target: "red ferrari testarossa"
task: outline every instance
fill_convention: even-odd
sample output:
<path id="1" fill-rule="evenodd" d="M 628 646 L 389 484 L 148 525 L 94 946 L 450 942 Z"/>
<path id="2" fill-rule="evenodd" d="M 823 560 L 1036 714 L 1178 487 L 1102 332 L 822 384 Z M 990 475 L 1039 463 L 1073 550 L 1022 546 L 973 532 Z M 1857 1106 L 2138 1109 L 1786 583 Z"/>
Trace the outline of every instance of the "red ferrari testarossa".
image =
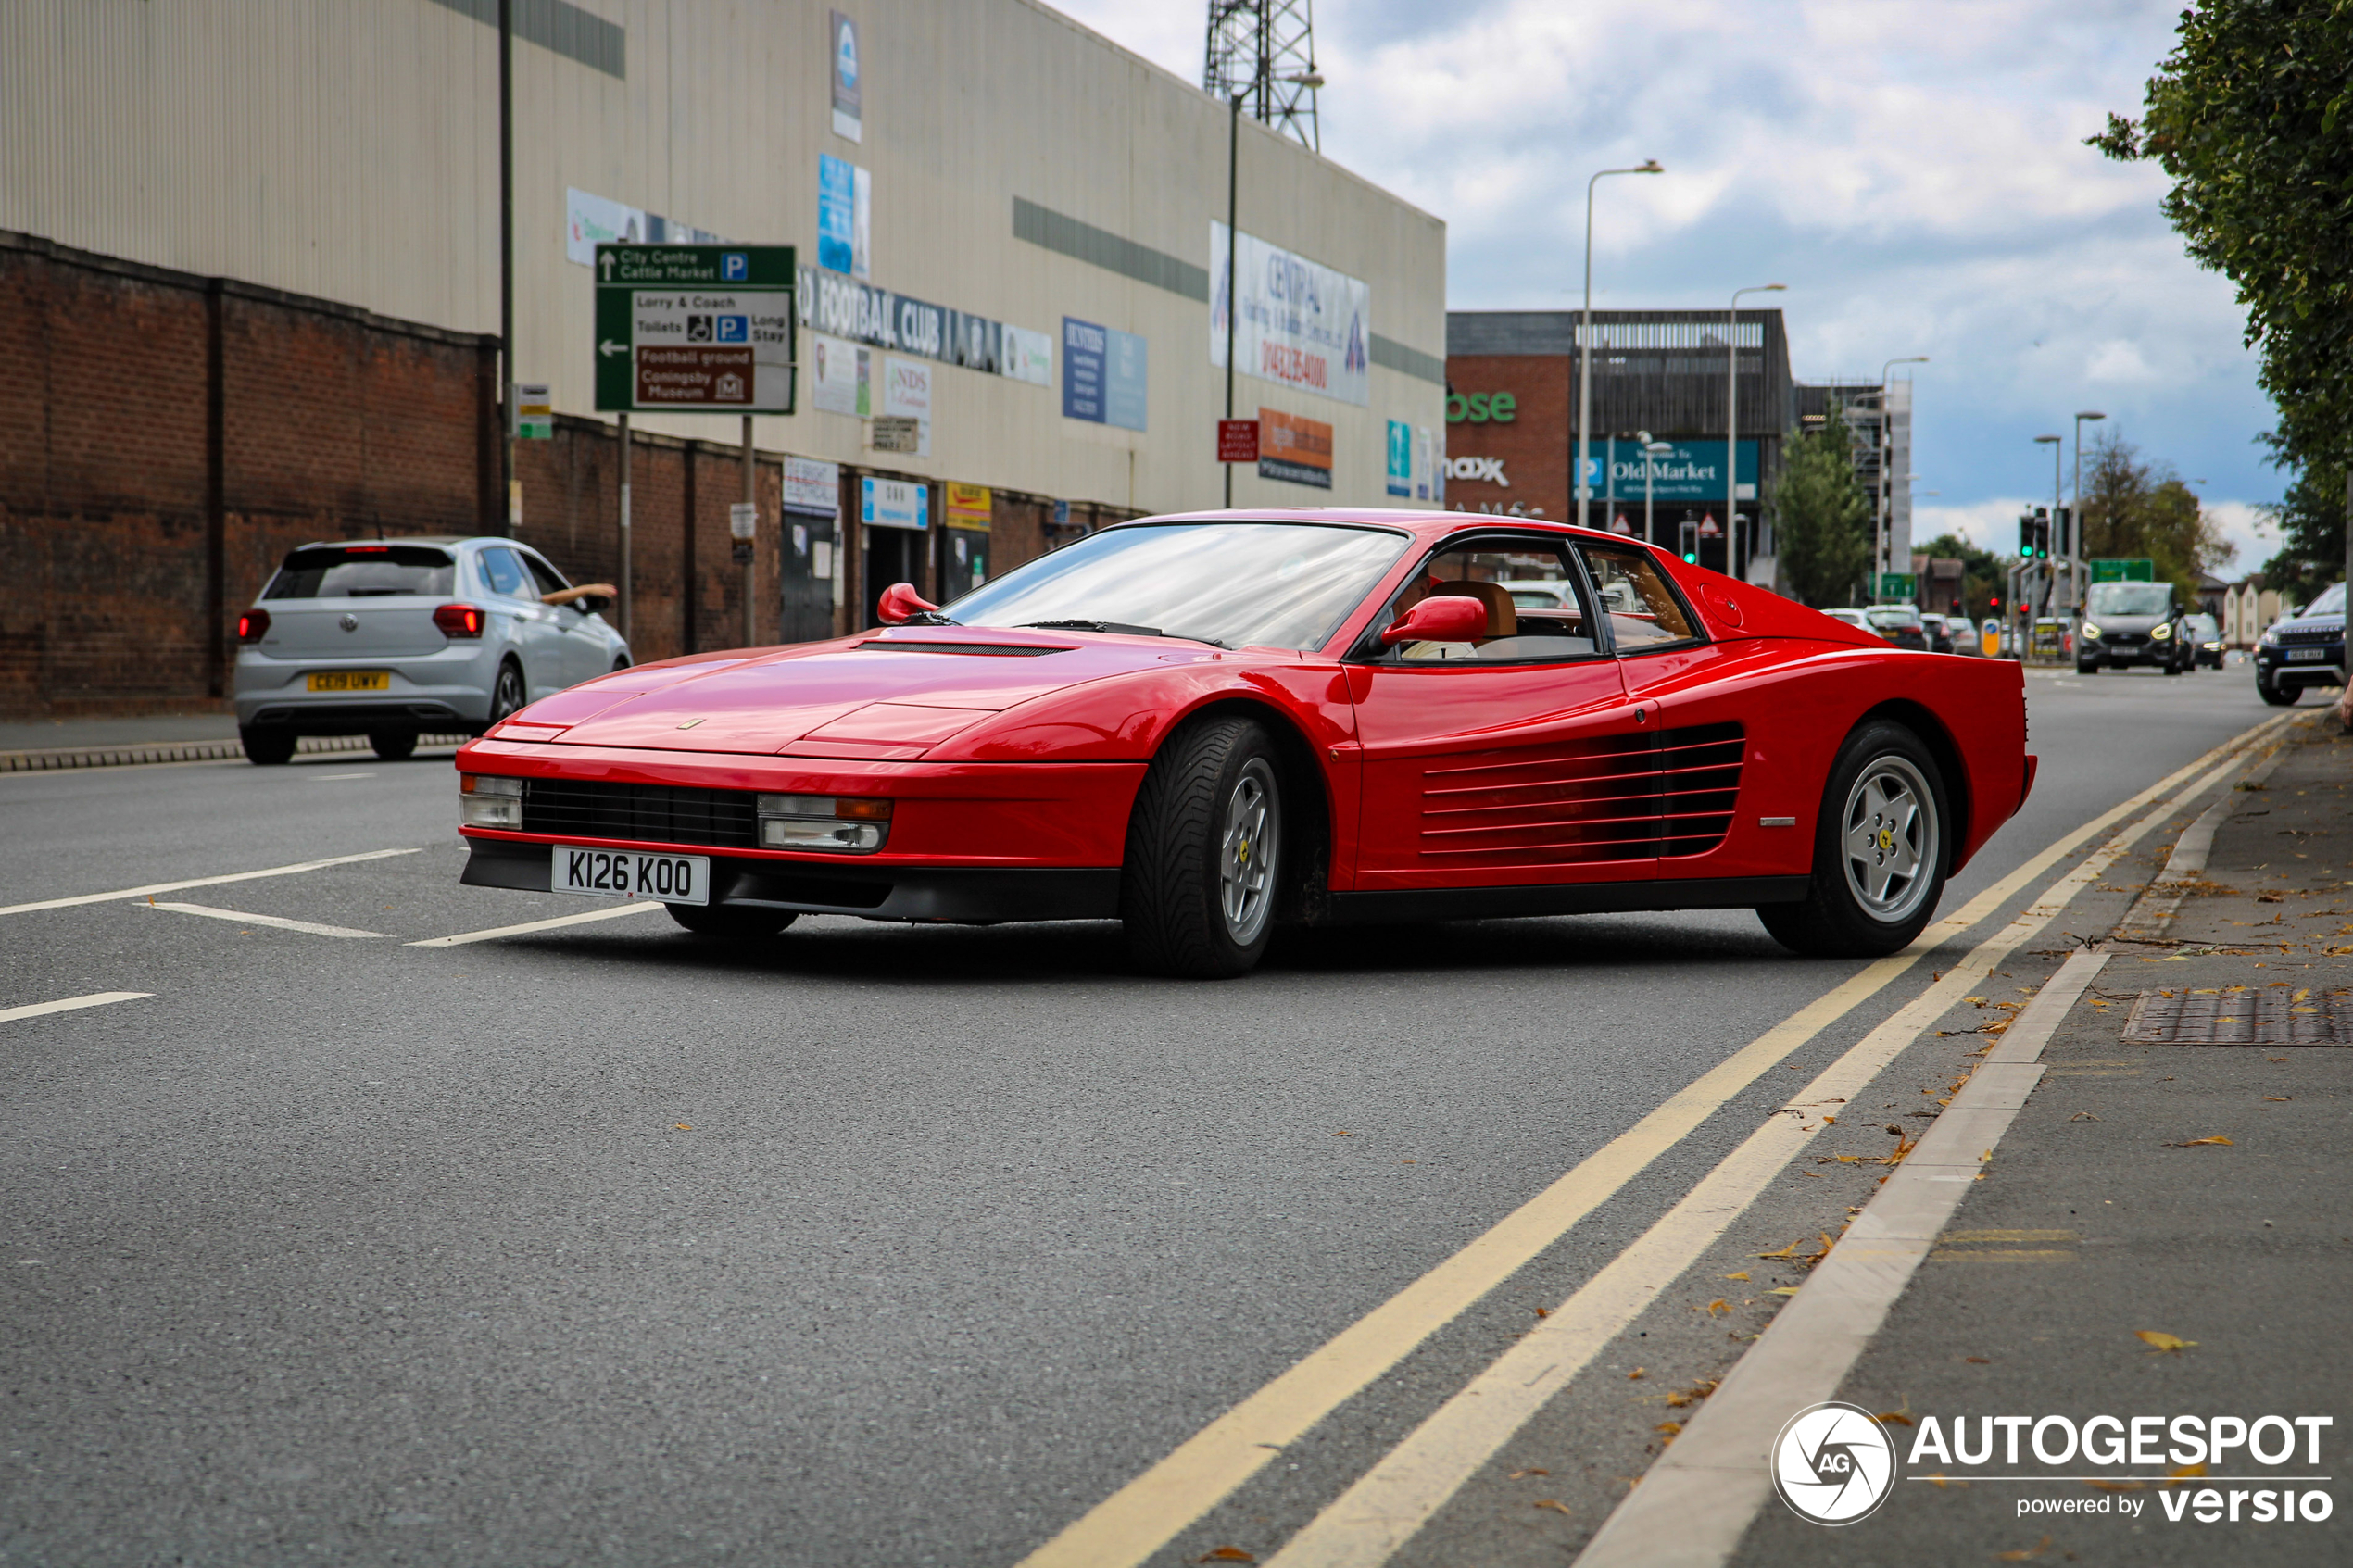
<path id="1" fill-rule="evenodd" d="M 1164 974 L 1234 976 L 1256 963 L 1275 925 L 1751 906 L 1780 942 L 1809 955 L 1880 955 L 1907 944 L 1931 919 L 1944 884 L 2020 806 L 2032 784 L 2020 669 L 2008 661 L 1900 650 L 1861 630 L 1619 536 L 1516 518 L 1337 509 L 1192 514 L 1147 519 L 1094 533 L 937 610 L 902 583 L 885 596 L 883 628 L 825 642 L 690 657 L 620 671 L 533 703 L 458 754 L 470 884 L 661 900 L 689 931 L 740 938 L 772 935 L 806 912 L 906 922 L 1120 920 L 1139 962 Z"/>

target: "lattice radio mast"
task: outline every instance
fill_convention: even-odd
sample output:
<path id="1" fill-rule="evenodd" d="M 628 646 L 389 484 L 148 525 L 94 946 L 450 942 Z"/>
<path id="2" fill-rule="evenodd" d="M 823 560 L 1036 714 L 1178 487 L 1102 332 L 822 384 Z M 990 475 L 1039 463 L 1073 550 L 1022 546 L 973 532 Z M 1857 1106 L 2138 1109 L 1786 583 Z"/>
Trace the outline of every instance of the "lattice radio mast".
<path id="1" fill-rule="evenodd" d="M 1324 83 L 1315 63 L 1312 27 L 1312 0 L 1209 0 L 1204 90 L 1225 100 L 1242 94 L 1242 111 L 1291 135 L 1310 149 L 1321 152 L 1316 94 Z"/>

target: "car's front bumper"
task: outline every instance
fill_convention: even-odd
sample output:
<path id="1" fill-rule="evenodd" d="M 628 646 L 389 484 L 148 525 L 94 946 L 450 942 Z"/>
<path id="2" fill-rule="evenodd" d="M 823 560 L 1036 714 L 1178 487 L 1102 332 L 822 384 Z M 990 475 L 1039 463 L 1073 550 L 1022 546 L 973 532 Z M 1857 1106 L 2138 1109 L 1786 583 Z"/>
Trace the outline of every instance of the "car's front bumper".
<path id="1" fill-rule="evenodd" d="M 2257 646 L 2254 661 L 2259 681 L 2279 690 L 2300 690 L 2309 686 L 2342 684 L 2345 679 L 2345 644 L 2340 642 Z M 2309 654 L 2318 650 L 2320 659 L 2288 659 L 2289 652 Z"/>

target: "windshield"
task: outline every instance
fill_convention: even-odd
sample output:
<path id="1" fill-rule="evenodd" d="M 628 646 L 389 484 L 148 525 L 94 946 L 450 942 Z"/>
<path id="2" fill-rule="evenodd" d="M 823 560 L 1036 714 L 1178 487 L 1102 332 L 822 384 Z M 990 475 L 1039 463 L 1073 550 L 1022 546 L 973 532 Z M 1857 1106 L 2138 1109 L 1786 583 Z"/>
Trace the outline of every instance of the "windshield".
<path id="1" fill-rule="evenodd" d="M 1869 608 L 1865 612 L 1867 620 L 1874 626 L 1920 625 L 1919 613 L 1908 607 L 1892 606 Z"/>
<path id="2" fill-rule="evenodd" d="M 1387 531 L 1348 526 L 1242 521 L 1130 525 L 1090 535 L 1026 565 L 944 608 L 944 613 L 961 624 L 1008 627 L 1042 624 L 1157 633 L 1234 646 L 1256 646 L 1304 650 L 1321 646 L 1403 552 L 1408 538 Z"/>
<path id="3" fill-rule="evenodd" d="M 2093 617 L 2156 617 L 2169 614 L 2173 594 L 2171 584 L 2157 583 L 2108 583 L 2092 585 L 2087 592 L 2086 610 Z"/>
<path id="4" fill-rule="evenodd" d="M 2312 604 L 2300 613 L 2304 615 L 2334 615 L 2342 614 L 2345 607 L 2346 592 L 2345 583 L 2339 583 L 2322 593 Z"/>
<path id="5" fill-rule="evenodd" d="M 413 595 L 447 596 L 454 590 L 454 558 L 445 550 L 419 546 L 370 545 L 308 547 L 291 552 L 263 594 L 264 599 L 359 597 Z"/>

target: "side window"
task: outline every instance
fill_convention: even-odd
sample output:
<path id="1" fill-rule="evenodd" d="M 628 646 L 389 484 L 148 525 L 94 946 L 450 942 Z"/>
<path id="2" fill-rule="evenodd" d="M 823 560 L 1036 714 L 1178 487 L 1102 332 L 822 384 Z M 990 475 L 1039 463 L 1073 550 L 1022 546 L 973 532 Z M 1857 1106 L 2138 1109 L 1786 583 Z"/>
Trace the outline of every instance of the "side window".
<path id="1" fill-rule="evenodd" d="M 537 596 L 544 596 L 564 591 L 571 586 L 552 568 L 534 555 L 521 551 L 517 552 L 537 583 Z"/>
<path id="2" fill-rule="evenodd" d="M 1683 605 L 1647 554 L 1634 550 L 1588 546 L 1581 548 L 1618 654 L 1629 654 L 1696 640 L 1698 633 Z"/>
<path id="3" fill-rule="evenodd" d="M 1399 645 L 1390 653 L 1399 662 L 1416 664 L 1459 660 L 1496 663 L 1555 662 L 1595 656 L 1598 650 L 1589 608 L 1565 547 L 1544 539 L 1500 540 L 1491 538 L 1446 547 L 1431 557 L 1399 593 L 1383 625 L 1425 598 L 1447 595 L 1478 599 L 1488 608 L 1485 635 L 1465 643 L 1416 642 Z"/>
<path id="4" fill-rule="evenodd" d="M 478 559 L 482 572 L 492 592 L 508 597 L 533 598 L 538 596 L 528 589 L 529 578 L 514 552 L 504 547 L 492 547 L 481 550 Z"/>

